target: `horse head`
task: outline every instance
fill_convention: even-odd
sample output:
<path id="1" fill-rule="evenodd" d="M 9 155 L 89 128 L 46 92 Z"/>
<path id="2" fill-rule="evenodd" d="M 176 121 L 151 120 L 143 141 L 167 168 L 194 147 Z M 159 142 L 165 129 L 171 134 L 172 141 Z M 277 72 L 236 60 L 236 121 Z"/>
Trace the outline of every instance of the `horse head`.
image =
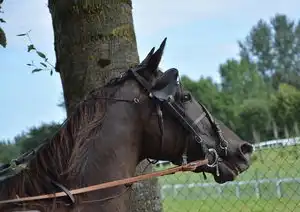
<path id="1" fill-rule="evenodd" d="M 142 79 L 140 83 L 146 90 L 149 100 L 150 108 L 156 113 L 151 113 L 150 120 L 147 116 L 144 121 L 145 123 L 143 143 L 143 156 L 161 160 L 167 160 L 172 162 L 176 165 L 206 158 L 209 158 L 209 164 L 198 168 L 194 172 L 207 172 L 213 174 L 216 182 L 221 183 L 234 180 L 236 176 L 248 169 L 250 165 L 250 159 L 253 149 L 250 143 L 244 141 L 237 135 L 220 121 L 215 119 L 202 103 L 198 102 L 194 97 L 180 85 L 178 69 L 172 68 L 163 73 L 157 69 L 162 56 L 166 41 L 166 38 L 155 53 L 153 48 L 140 65 L 133 70 L 134 74 Z"/>

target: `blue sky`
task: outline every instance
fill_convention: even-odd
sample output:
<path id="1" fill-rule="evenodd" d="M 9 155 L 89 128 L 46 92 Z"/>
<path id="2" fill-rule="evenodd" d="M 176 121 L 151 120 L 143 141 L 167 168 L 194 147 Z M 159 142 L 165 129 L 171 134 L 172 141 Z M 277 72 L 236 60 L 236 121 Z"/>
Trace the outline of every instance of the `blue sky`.
<path id="1" fill-rule="evenodd" d="M 189 75 L 192 79 L 197 79 L 202 76 L 211 76 L 215 81 L 219 81 L 218 68 L 219 64 L 225 62 L 227 58 L 237 57 L 237 40 L 243 39 L 255 23 L 261 18 L 267 20 L 276 13 L 284 13 L 294 20 L 299 18 L 300 0 L 249 0 L 245 1 L 239 0 L 191 0 L 187 1 L 157 0 L 133 0 L 133 13 L 139 53 L 141 60 L 153 46 L 158 46 L 164 37 L 168 37 L 167 45 L 161 67 L 164 69 L 173 67 L 178 68 L 181 74 Z M 31 37 L 37 48 L 46 53 L 51 62 L 55 65 L 55 58 L 53 46 L 53 33 L 51 19 L 45 0 L 4 0 L 4 11 L 3 18 L 8 22 L 3 27 L 7 34 L 8 40 L 8 45 L 6 49 L 1 48 L 0 53 L 0 139 L 10 139 L 20 132 L 25 131 L 32 126 L 37 126 L 43 122 L 62 121 L 65 117 L 65 112 L 56 105 L 60 101 L 62 89 L 59 75 L 55 73 L 51 77 L 48 72 L 40 72 L 33 75 L 25 63 L 38 59 L 35 55 L 26 53 L 27 39 L 15 35 L 31 30 Z"/>

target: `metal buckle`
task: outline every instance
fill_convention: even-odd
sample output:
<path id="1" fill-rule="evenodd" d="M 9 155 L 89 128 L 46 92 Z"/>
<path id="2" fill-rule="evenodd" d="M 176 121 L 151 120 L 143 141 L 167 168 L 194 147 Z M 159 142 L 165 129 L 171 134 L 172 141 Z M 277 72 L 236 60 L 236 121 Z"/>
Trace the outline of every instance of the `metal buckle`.
<path id="1" fill-rule="evenodd" d="M 134 98 L 133 101 L 136 105 L 137 104 L 141 101 L 137 98 Z"/>
<path id="2" fill-rule="evenodd" d="M 187 165 L 187 156 L 188 155 L 184 154 L 182 156 L 182 165 Z"/>
<path id="3" fill-rule="evenodd" d="M 220 145 L 219 145 L 222 150 L 224 150 L 225 154 L 225 156 L 227 156 L 228 150 L 228 141 L 224 140 L 223 139 L 220 143 Z M 225 145 L 222 144 L 224 141 Z"/>
<path id="4" fill-rule="evenodd" d="M 167 97 L 167 101 L 171 103 L 175 101 L 174 96 L 170 95 Z"/>
<path id="5" fill-rule="evenodd" d="M 219 156 L 216 150 L 212 148 L 210 148 L 209 150 L 208 148 L 208 153 L 205 157 L 207 160 L 207 156 L 209 153 L 213 153 L 215 158 L 215 159 L 212 164 L 209 164 L 208 162 L 207 166 L 212 168 L 216 167 L 216 174 L 217 176 L 221 175 L 219 173 L 219 168 L 218 164 L 219 160 Z"/>

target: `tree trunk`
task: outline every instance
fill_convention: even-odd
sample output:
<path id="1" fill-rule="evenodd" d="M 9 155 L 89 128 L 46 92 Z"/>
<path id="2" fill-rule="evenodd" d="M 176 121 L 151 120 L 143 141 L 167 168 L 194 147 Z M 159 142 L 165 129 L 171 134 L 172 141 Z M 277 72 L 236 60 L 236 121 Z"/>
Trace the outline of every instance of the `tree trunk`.
<path id="1" fill-rule="evenodd" d="M 53 0 L 49 0 L 49 8 L 52 18 L 54 33 L 54 41 L 56 56 L 56 71 L 60 73 L 64 94 L 64 98 L 68 117 L 76 105 L 91 90 L 104 85 L 107 81 L 121 72 L 126 70 L 131 66 L 138 64 L 139 60 L 133 22 L 131 0 L 61 0 L 57 1 Z M 162 211 L 159 193 L 157 179 L 153 179 L 144 182 L 135 187 L 131 195 L 132 199 L 132 207 L 131 211 L 135 212 L 152 211 Z M 137 168 L 137 175 L 148 164 L 144 161 Z M 152 171 L 152 166 L 148 166 L 146 172 Z"/>
<path id="2" fill-rule="evenodd" d="M 294 130 L 295 136 L 296 138 L 299 134 L 299 130 L 298 123 L 297 121 L 294 121 Z"/>
<path id="3" fill-rule="evenodd" d="M 278 133 L 278 128 L 276 123 L 274 119 L 272 119 L 272 123 L 273 135 L 275 139 L 278 139 L 279 138 Z"/>
<path id="4" fill-rule="evenodd" d="M 289 138 L 290 136 L 289 137 L 289 132 L 288 128 L 286 124 L 284 124 L 284 132 L 285 138 Z"/>
<path id="5" fill-rule="evenodd" d="M 259 143 L 261 142 L 260 138 L 260 134 L 258 133 L 253 125 L 251 125 L 252 134 L 254 142 L 255 143 Z M 258 146 L 258 152 L 261 164 L 262 163 L 264 163 L 263 156 L 261 150 L 260 146 L 259 148 Z"/>

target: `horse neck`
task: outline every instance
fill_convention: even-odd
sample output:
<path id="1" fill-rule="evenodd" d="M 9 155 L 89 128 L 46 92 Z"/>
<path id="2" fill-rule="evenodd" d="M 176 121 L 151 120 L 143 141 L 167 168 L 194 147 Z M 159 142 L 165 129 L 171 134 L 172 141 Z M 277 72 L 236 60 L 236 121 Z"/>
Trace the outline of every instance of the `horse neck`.
<path id="1" fill-rule="evenodd" d="M 0 184 L 0 199 L 9 199 L 15 197 L 14 193 L 19 194 L 22 196 L 26 193 L 33 195 L 40 193 L 49 193 L 53 187 L 42 175 L 48 176 L 49 172 L 52 178 L 71 190 L 72 189 L 130 177 L 134 175 L 136 166 L 139 162 L 141 134 L 142 131 L 138 113 L 135 107 L 131 104 L 120 102 L 106 107 L 99 103 L 99 105 L 93 103 L 89 106 L 83 106 L 78 109 L 78 113 L 67 122 L 66 126 L 39 151 L 36 158 L 30 162 L 29 169 L 19 176 L 15 176 L 8 184 L 4 183 Z M 93 203 L 82 204 L 78 207 L 83 207 L 85 211 L 120 211 L 124 212 L 129 210 L 126 203 L 129 197 L 129 192 L 121 195 L 124 190 L 125 186 L 114 187 L 114 188 L 91 192 L 78 196 L 80 201 L 91 201 Z M 120 196 L 108 201 L 99 201 L 99 200 L 117 196 Z M 38 175 L 37 172 L 31 173 L 31 168 L 34 170 L 39 170 Z M 28 172 L 32 178 L 26 177 Z M 34 205 L 28 205 L 29 208 L 34 207 Z M 131 94 L 134 94 L 131 88 Z M 94 203 L 94 200 L 99 202 Z M 11 190 L 15 192 L 8 192 Z"/>
<path id="2" fill-rule="evenodd" d="M 126 103 L 118 103 L 108 106 L 105 117 L 99 129 L 94 130 L 96 131 L 95 135 L 89 137 L 86 141 L 88 144 L 86 155 L 88 156 L 84 166 L 84 170 L 73 183 L 76 185 L 80 184 L 84 186 L 92 185 L 131 177 L 134 175 L 136 167 L 139 161 L 141 134 L 142 130 L 138 115 L 133 105 Z M 105 212 L 106 211 L 129 211 L 127 202 L 129 197 L 129 192 L 124 193 L 126 186 L 119 186 L 113 188 L 87 193 L 84 199 L 89 201 L 94 199 L 95 201 L 112 197 L 118 196 L 118 197 L 111 200 L 97 203 L 90 203 L 97 205 L 97 210 Z M 84 209 L 85 211 L 89 211 L 88 207 L 93 207 L 88 204 Z M 122 194 L 121 196 L 117 195 Z"/>

